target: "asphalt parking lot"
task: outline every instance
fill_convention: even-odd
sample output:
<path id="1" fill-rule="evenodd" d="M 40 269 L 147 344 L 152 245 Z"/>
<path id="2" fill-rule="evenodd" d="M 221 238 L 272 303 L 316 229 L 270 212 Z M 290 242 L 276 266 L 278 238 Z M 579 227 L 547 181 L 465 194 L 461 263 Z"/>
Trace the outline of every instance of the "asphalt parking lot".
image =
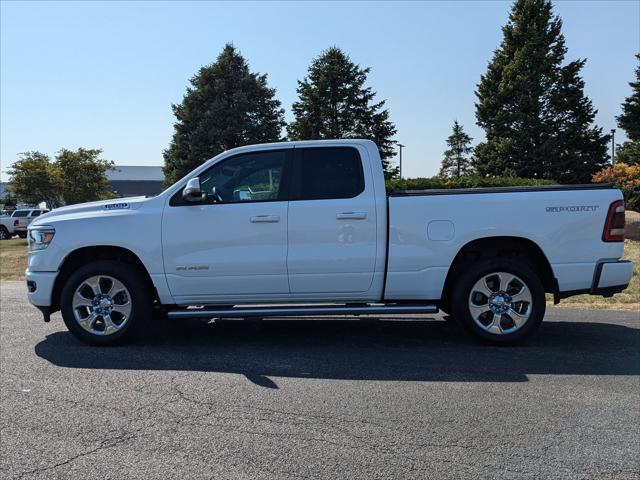
<path id="1" fill-rule="evenodd" d="M 523 347 L 501 348 L 477 345 L 438 315 L 432 319 L 343 321 L 287 320 L 256 323 L 229 321 L 213 324 L 178 321 L 160 323 L 146 343 L 109 349 L 84 346 L 67 333 L 58 313 L 48 325 L 26 301 L 22 282 L 0 283 L 1 442 L 0 477 L 7 479 L 59 478 L 90 479 L 161 478 L 282 479 L 292 478 L 503 479 L 515 478 L 628 479 L 640 477 L 640 322 L 638 312 L 550 310 L 539 334 Z"/>

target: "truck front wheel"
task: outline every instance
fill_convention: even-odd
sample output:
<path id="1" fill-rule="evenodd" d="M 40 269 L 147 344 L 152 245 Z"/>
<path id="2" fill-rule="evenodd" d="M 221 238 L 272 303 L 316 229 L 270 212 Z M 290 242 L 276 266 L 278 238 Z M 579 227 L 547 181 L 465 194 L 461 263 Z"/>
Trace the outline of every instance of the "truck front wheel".
<path id="1" fill-rule="evenodd" d="M 460 275 L 455 283 L 451 304 L 453 316 L 457 319 L 472 333 L 482 339 L 495 344 L 510 344 L 517 343 L 533 333 L 539 326 L 544 316 L 546 304 L 544 289 L 540 278 L 524 263 L 508 258 L 497 257 L 478 262 L 471 265 Z"/>
<path id="2" fill-rule="evenodd" d="M 142 333 L 144 325 L 152 315 L 152 300 L 144 277 L 136 268 L 125 263 L 111 260 L 100 260 L 88 264 L 80 268 L 69 277 L 61 292 L 60 305 L 63 319 L 70 332 L 83 342 L 95 345 L 106 345 L 120 343 L 129 340 Z"/>

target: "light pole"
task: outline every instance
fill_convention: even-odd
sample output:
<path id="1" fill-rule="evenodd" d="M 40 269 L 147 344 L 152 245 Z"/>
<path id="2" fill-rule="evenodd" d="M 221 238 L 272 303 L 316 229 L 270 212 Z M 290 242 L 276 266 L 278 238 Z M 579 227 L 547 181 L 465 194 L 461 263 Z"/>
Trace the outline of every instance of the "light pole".
<path id="1" fill-rule="evenodd" d="M 401 180 L 402 178 L 402 150 L 405 146 L 405 145 L 398 143 L 399 151 L 399 174 Z"/>
<path id="2" fill-rule="evenodd" d="M 611 147 L 612 151 L 612 157 L 611 155 L 612 161 L 612 165 L 615 164 L 615 142 L 614 137 L 615 139 L 615 133 L 616 129 L 611 129 L 611 135 L 612 143 Z"/>

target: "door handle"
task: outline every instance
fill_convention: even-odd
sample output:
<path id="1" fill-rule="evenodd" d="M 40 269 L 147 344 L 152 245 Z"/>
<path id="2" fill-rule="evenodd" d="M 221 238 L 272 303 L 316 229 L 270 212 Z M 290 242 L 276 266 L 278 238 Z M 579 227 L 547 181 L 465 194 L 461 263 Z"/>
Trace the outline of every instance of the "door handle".
<path id="1" fill-rule="evenodd" d="M 255 216 L 251 217 L 250 221 L 253 223 L 277 223 L 281 220 L 279 215 L 257 215 L 259 216 Z"/>
<path id="2" fill-rule="evenodd" d="M 367 213 L 365 212 L 355 212 L 351 211 L 349 212 L 342 212 L 337 214 L 336 218 L 339 220 L 359 220 L 366 219 L 367 217 Z"/>

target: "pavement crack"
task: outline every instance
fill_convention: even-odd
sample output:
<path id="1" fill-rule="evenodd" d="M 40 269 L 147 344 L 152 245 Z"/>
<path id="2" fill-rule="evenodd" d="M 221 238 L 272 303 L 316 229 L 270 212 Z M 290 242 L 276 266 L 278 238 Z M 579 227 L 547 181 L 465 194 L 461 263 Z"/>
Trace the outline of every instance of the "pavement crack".
<path id="1" fill-rule="evenodd" d="M 19 473 L 16 479 L 21 479 L 31 475 L 37 475 L 41 473 L 53 470 L 70 464 L 81 458 L 88 456 L 103 450 L 116 447 L 130 440 L 137 438 L 136 434 L 132 432 L 124 432 L 119 435 L 106 439 L 102 440 L 99 445 L 89 450 L 80 453 L 55 464 L 37 468 Z"/>

